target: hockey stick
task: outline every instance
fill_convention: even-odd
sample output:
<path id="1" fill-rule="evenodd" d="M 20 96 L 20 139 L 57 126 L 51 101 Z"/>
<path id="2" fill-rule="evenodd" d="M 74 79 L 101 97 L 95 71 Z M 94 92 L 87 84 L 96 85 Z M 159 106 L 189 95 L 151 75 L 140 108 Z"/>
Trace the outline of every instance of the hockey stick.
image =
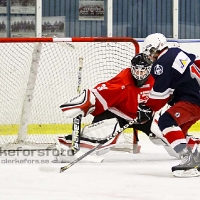
<path id="1" fill-rule="evenodd" d="M 75 164 L 84 158 L 89 155 L 96 150 L 112 139 L 123 131 L 128 128 L 132 125 L 136 123 L 137 123 L 137 118 L 135 118 L 118 130 L 117 131 L 113 130 L 115 131 L 105 139 L 98 142 L 101 142 L 95 147 L 90 150 L 73 161 L 67 165 L 63 167 L 60 168 L 60 173 L 61 173 L 68 169 Z"/>
<path id="2" fill-rule="evenodd" d="M 81 123 L 82 115 L 78 115 L 77 117 L 73 118 L 73 122 L 72 131 L 73 129 L 72 136 L 72 140 L 71 149 L 68 150 L 68 154 L 73 156 L 78 150 L 79 152 L 80 146 L 79 148 L 80 141 L 80 137 Z M 82 75 L 83 59 L 84 58 L 80 57 L 79 60 L 78 78 L 78 82 L 77 93 L 80 94 L 81 90 Z"/>

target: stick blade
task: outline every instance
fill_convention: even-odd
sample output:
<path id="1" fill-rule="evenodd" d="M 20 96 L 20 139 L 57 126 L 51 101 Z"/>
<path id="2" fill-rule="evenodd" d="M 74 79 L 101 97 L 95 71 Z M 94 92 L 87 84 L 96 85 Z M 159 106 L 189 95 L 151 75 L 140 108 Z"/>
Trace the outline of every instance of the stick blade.
<path id="1" fill-rule="evenodd" d="M 61 167 L 60 169 L 60 173 L 62 173 L 68 169 L 66 165 L 65 167 Z"/>

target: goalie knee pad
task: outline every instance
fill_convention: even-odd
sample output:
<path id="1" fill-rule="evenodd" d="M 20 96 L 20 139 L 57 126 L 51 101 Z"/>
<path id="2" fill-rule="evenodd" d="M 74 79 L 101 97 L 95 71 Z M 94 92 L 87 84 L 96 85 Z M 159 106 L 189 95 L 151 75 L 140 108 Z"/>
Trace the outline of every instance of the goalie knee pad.
<path id="1" fill-rule="evenodd" d="M 79 115 L 81 115 L 84 117 L 94 111 L 95 107 L 95 97 L 92 92 L 88 89 L 86 90 L 85 88 L 81 94 L 74 98 L 64 104 L 63 103 L 60 107 L 61 109 L 65 114 L 68 118 L 73 118 Z"/>

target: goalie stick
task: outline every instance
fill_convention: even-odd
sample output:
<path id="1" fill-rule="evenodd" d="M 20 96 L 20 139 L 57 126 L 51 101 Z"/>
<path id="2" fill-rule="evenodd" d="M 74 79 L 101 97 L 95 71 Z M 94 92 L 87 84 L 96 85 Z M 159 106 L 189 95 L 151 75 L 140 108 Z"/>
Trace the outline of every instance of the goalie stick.
<path id="1" fill-rule="evenodd" d="M 128 128 L 135 123 L 137 123 L 137 118 L 135 118 L 118 130 L 117 131 L 115 130 L 117 125 L 117 123 L 114 130 L 112 134 L 109 135 L 106 139 L 99 141 L 100 143 L 95 147 L 90 150 L 73 161 L 67 165 L 63 167 L 60 168 L 60 173 L 61 173 L 68 169 L 81 160 L 92 153 L 99 148 L 104 145 L 104 144 L 112 139 L 123 131 Z"/>
<path id="2" fill-rule="evenodd" d="M 82 115 L 78 115 L 77 117 L 73 118 L 72 133 L 72 140 L 71 149 L 68 150 L 68 155 L 71 155 L 72 156 L 77 153 L 78 150 L 79 152 L 80 146 L 79 148 L 80 141 L 80 137 L 81 125 Z M 80 57 L 79 60 L 78 78 L 78 82 L 77 93 L 80 94 L 81 90 L 82 75 L 83 59 L 84 58 Z"/>

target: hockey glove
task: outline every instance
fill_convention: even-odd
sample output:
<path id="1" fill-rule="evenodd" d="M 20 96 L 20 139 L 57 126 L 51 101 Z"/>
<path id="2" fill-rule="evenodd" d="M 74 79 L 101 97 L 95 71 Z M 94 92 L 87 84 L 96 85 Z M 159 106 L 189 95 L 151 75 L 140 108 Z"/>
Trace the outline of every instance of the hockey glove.
<path id="1" fill-rule="evenodd" d="M 138 123 L 142 123 L 141 124 L 146 122 L 152 118 L 153 112 L 151 109 L 152 108 L 147 107 L 145 104 L 141 103 L 139 104 L 138 105 L 138 112 L 137 110 Z"/>

